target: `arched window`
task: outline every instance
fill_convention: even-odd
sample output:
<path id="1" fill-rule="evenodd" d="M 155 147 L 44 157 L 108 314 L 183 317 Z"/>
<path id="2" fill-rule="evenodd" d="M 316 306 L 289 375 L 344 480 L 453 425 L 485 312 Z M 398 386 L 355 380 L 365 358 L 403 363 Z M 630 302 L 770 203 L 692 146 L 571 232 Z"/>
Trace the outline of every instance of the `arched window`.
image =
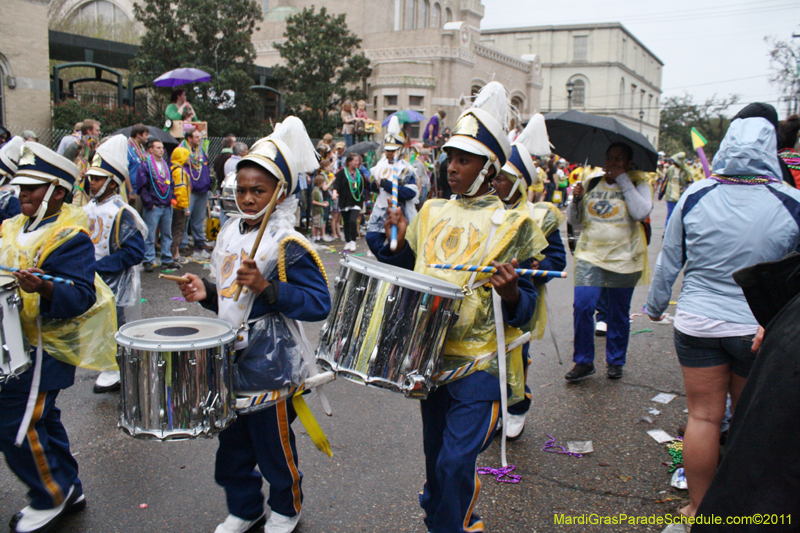
<path id="1" fill-rule="evenodd" d="M 428 27 L 429 20 L 428 19 L 430 8 L 430 4 L 429 0 L 422 0 L 419 23 L 417 28 L 423 29 Z"/>
<path id="2" fill-rule="evenodd" d="M 448 23 L 453 21 L 453 19 L 452 12 L 450 8 L 446 8 L 445 13 L 445 23 Z"/>
<path id="3" fill-rule="evenodd" d="M 438 28 L 440 23 L 441 9 L 439 3 L 434 3 L 432 11 L 430 21 L 430 28 Z"/>
<path id="4" fill-rule="evenodd" d="M 517 111 L 520 115 L 523 111 L 524 102 L 523 101 L 519 96 L 515 96 L 511 98 L 511 103 Z"/>
<path id="5" fill-rule="evenodd" d="M 417 3 L 417 0 L 407 0 L 406 15 L 406 29 L 411 30 L 416 29 Z"/>
<path id="6" fill-rule="evenodd" d="M 573 85 L 573 90 L 571 96 L 571 103 L 572 107 L 585 107 L 586 89 L 586 85 L 584 80 L 579 78 L 571 80 Z"/>
<path id="7" fill-rule="evenodd" d="M 74 20 L 84 23 L 97 24 L 108 24 L 113 25 L 131 22 L 125 13 L 118 7 L 112 3 L 105 0 L 97 0 L 85 4 L 75 11 L 73 15 Z"/>

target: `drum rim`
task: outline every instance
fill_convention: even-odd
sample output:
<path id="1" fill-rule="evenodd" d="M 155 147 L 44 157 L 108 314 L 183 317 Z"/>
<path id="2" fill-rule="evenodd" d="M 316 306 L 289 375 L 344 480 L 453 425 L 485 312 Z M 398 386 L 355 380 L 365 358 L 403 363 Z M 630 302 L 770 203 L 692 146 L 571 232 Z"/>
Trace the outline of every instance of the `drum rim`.
<path id="1" fill-rule="evenodd" d="M 9 273 L 0 273 L 0 292 L 12 291 L 16 291 L 19 286 L 16 277 L 15 277 Z M 2 278 L 6 277 L 11 280 L 7 283 L 2 283 Z"/>
<path id="2" fill-rule="evenodd" d="M 340 260 L 340 265 L 358 272 L 405 288 L 452 299 L 463 299 L 464 295 L 462 289 L 455 284 L 424 274 L 379 262 L 361 257 L 346 256 Z"/>
<path id="3" fill-rule="evenodd" d="M 206 349 L 230 343 L 236 338 L 236 332 L 227 321 L 206 317 L 154 317 L 130 322 L 120 327 L 115 336 L 116 341 L 121 347 L 163 352 L 172 351 L 190 351 Z M 201 328 L 203 324 L 224 326 L 228 329 L 225 333 L 211 337 L 196 340 L 191 342 L 177 338 L 173 340 L 168 339 L 160 340 L 144 339 L 131 337 L 126 334 L 126 330 L 148 324 L 155 326 L 163 326 L 172 321 L 190 321 Z"/>

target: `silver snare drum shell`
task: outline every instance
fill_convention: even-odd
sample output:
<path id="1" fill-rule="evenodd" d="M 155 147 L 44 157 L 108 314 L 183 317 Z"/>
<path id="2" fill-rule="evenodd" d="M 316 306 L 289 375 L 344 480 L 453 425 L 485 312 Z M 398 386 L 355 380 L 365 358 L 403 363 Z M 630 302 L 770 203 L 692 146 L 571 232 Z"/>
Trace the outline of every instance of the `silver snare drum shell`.
<path id="1" fill-rule="evenodd" d="M 411 398 L 424 399 L 437 386 L 434 377 L 440 371 L 445 341 L 452 326 L 458 318 L 457 311 L 463 296 L 462 290 L 456 285 L 408 270 L 357 257 L 348 256 L 340 261 L 341 269 L 336 281 L 336 290 L 331 312 L 321 331 L 317 359 L 322 366 L 349 380 L 402 393 Z"/>
<path id="2" fill-rule="evenodd" d="M 115 336 L 119 349 L 117 358 L 121 374 L 121 411 L 119 428 L 135 438 L 163 440 L 179 440 L 200 437 L 210 437 L 226 428 L 235 418 L 235 399 L 232 392 L 230 369 L 235 331 L 225 321 L 202 317 L 165 317 L 140 320 L 123 325 Z"/>
<path id="3" fill-rule="evenodd" d="M 11 379 L 16 378 L 27 370 L 31 364 L 30 354 L 22 332 L 20 316 L 20 310 L 22 306 L 22 300 L 18 293 L 18 285 L 15 277 L 0 273 L 0 385 Z"/>

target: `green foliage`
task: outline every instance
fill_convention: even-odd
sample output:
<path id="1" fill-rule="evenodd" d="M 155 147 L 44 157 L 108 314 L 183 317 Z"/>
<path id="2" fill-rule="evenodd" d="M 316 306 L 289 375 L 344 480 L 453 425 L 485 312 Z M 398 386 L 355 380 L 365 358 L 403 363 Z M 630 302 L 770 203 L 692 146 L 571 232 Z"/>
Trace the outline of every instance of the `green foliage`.
<path id="1" fill-rule="evenodd" d="M 282 89 L 285 113 L 299 116 L 304 122 L 311 137 L 318 138 L 341 127 L 340 108 L 345 99 L 355 100 L 366 97 L 361 90 L 348 88 L 360 83 L 369 71 L 369 59 L 362 53 L 354 55 L 354 51 L 360 48 L 361 39 L 349 31 L 344 14 L 336 16 L 328 14 L 324 6 L 316 13 L 314 6 L 288 18 L 284 36 L 288 40 L 274 45 L 286 63 L 274 69 L 275 77 L 282 80 Z"/>
<path id="2" fill-rule="evenodd" d="M 56 129 L 63 129 L 72 131 L 74 124 L 89 118 L 97 120 L 101 123 L 101 129 L 104 134 L 108 134 L 120 129 L 140 122 L 142 118 L 136 115 L 133 108 L 126 106 L 112 108 L 99 104 L 87 102 L 82 102 L 76 99 L 69 99 L 53 106 L 53 114 L 52 127 Z"/>
<path id="3" fill-rule="evenodd" d="M 685 94 L 681 96 L 670 97 L 664 102 L 660 116 L 659 150 L 663 151 L 669 156 L 675 153 L 683 151 L 691 158 L 693 151 L 691 136 L 691 128 L 695 127 L 708 142 L 704 150 L 710 161 L 718 149 L 730 123 L 730 119 L 726 113 L 729 107 L 736 104 L 739 100 L 738 95 L 731 95 L 726 98 L 711 97 L 703 103 L 695 103 L 692 96 Z"/>
<path id="4" fill-rule="evenodd" d="M 260 98 L 248 88 L 254 84 L 249 74 L 253 69 L 255 51 L 250 38 L 262 16 L 260 6 L 253 0 L 143 0 L 134 4 L 136 19 L 147 29 L 132 65 L 132 71 L 137 83 L 149 83 L 163 73 L 176 68 L 187 67 L 199 68 L 211 74 L 211 82 L 182 86 L 200 119 L 208 122 L 209 134 L 217 136 L 232 132 L 242 136 L 257 135 L 261 132 L 263 111 Z M 167 96 L 173 89 L 160 89 Z"/>

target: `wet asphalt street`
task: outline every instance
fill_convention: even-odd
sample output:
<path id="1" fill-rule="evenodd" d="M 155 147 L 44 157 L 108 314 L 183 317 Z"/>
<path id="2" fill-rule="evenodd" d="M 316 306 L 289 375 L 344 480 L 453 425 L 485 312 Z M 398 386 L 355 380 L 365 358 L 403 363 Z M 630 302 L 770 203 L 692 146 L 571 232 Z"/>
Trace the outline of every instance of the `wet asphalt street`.
<path id="1" fill-rule="evenodd" d="M 577 385 L 567 384 L 562 376 L 571 368 L 572 338 L 572 280 L 554 280 L 549 285 L 549 296 L 555 315 L 548 317 L 557 334 L 563 361 L 560 365 L 548 333 L 531 347 L 533 363 L 527 377 L 534 399 L 522 439 L 509 443 L 508 458 L 523 479 L 518 485 L 499 483 L 484 475 L 477 511 L 485 520 L 488 532 L 663 531 L 664 525 L 557 525 L 553 516 L 662 516 L 673 513 L 687 493 L 671 489 L 666 465 L 671 459 L 665 448 L 645 432 L 660 428 L 673 435 L 686 416 L 686 403 L 679 367 L 674 351 L 671 326 L 652 325 L 645 316 L 633 316 L 626 374 L 615 382 L 605 377 L 604 340 L 597 339 L 598 373 Z M 96 372 L 79 369 L 75 385 L 61 394 L 58 402 L 80 470 L 88 505 L 85 511 L 66 520 L 58 531 L 65 533 L 210 533 L 227 514 L 223 492 L 212 479 L 217 442 L 213 438 L 175 442 L 139 441 L 117 430 L 119 393 L 96 395 L 91 391 Z M 326 387 L 334 413 L 326 418 L 315 395 L 308 396 L 308 403 L 328 437 L 334 453 L 331 459 L 317 451 L 299 421 L 295 422 L 305 497 L 298 533 L 425 532 L 417 497 L 424 481 L 420 418 L 416 402 L 391 392 L 367 388 L 339 378 Z M 154 274 L 144 274 L 143 317 L 210 316 L 201 306 L 171 299 L 180 295 L 174 283 L 161 280 Z M 27 503 L 24 487 L 2 463 L 0 467 L 0 520 L 5 523 Z M 542 451 L 549 433 L 559 446 L 571 441 L 592 440 L 594 452 L 581 458 Z M 648 250 L 652 266 L 660 249 L 666 208 L 658 202 L 652 215 L 653 241 Z M 496 439 L 480 458 L 478 466 L 500 467 L 500 439 Z M 331 281 L 338 270 L 338 253 L 321 253 Z M 649 287 L 643 286 L 635 290 L 631 313 L 640 313 Z M 661 391 L 678 397 L 664 406 L 650 400 Z M 316 345 L 320 323 L 306 326 L 312 344 Z M 652 407 L 660 410 L 651 423 L 640 420 Z M 183 269 L 200 274 L 203 266 L 194 262 Z M 367 251 L 362 238 L 357 253 Z M 342 242 L 332 247 L 339 253 Z"/>

